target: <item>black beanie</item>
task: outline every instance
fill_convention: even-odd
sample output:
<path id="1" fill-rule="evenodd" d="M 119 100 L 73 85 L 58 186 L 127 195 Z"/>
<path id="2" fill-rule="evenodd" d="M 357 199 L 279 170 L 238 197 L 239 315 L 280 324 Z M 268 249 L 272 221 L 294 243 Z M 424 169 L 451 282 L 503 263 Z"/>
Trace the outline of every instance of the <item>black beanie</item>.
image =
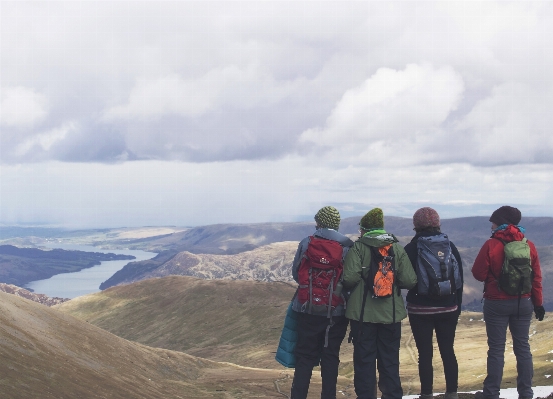
<path id="1" fill-rule="evenodd" d="M 521 219 L 521 212 L 516 208 L 509 206 L 502 206 L 493 212 L 489 220 L 490 222 L 494 223 L 498 226 L 505 224 L 509 224 L 518 225 Z"/>

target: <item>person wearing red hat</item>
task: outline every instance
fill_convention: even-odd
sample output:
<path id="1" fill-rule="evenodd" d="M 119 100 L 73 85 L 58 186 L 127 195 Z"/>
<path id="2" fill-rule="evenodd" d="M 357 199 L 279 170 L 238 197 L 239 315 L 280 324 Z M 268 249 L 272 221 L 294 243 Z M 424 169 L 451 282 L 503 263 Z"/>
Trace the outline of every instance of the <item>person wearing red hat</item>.
<path id="1" fill-rule="evenodd" d="M 404 248 L 417 273 L 419 284 L 408 291 L 406 299 L 410 325 L 418 352 L 418 365 L 421 390 L 420 399 L 431 399 L 433 395 L 433 335 L 435 331 L 437 341 L 443 365 L 446 384 L 445 399 L 458 399 L 458 365 L 454 349 L 454 343 L 458 317 L 461 311 L 463 284 L 462 261 L 459 252 L 454 244 L 441 232 L 440 217 L 435 209 L 428 207 L 424 207 L 417 210 L 413 216 L 413 223 L 416 234 L 413 238 Z M 441 296 L 433 296 L 423 292 L 426 284 L 422 274 L 424 267 L 424 259 L 421 250 L 421 245 L 430 240 L 442 242 L 449 261 L 456 261 L 456 265 L 460 284 Z"/>
<path id="2" fill-rule="evenodd" d="M 538 253 L 535 246 L 530 240 L 526 240 L 524 236 L 525 229 L 519 225 L 521 218 L 521 212 L 516 208 L 509 206 L 502 206 L 493 212 L 489 220 L 492 224 L 492 236 L 484 244 L 476 258 L 472 269 L 472 273 L 476 280 L 484 282 L 484 316 L 488 341 L 487 374 L 483 384 L 483 391 L 479 391 L 475 395 L 477 399 L 498 399 L 503 373 L 507 326 L 509 328 L 513 341 L 513 349 L 517 363 L 517 388 L 519 399 L 533 399 L 532 381 L 533 375 L 533 364 L 529 341 L 529 329 L 533 311 L 538 320 L 543 320 L 545 313 L 542 294 L 542 277 Z M 512 241 L 527 241 L 532 279 L 530 292 L 511 295 L 501 288 L 499 280 L 505 258 L 505 246 Z"/>

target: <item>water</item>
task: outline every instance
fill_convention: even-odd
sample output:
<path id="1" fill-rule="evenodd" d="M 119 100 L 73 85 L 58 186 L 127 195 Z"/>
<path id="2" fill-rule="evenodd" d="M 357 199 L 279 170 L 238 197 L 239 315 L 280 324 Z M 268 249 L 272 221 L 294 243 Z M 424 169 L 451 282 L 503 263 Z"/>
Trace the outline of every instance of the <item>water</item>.
<path id="1" fill-rule="evenodd" d="M 137 259 L 129 260 L 124 260 L 104 261 L 99 265 L 76 272 L 59 274 L 47 279 L 34 281 L 27 284 L 24 288 L 31 288 L 36 294 L 45 294 L 51 297 L 73 298 L 84 295 L 100 291 L 99 285 L 130 262 L 145 260 L 155 257 L 156 253 L 148 252 L 137 250 L 102 250 L 92 246 L 60 244 L 45 245 L 50 248 L 58 248 L 66 250 L 76 250 L 90 252 L 113 253 L 118 254 L 133 255 Z"/>

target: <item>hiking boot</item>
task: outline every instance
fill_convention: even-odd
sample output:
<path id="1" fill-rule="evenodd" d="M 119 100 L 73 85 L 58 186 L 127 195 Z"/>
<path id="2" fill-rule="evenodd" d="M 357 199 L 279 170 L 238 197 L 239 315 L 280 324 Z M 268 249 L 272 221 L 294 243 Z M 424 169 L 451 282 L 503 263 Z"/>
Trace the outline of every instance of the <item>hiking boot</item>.
<path id="1" fill-rule="evenodd" d="M 431 399 L 433 398 L 433 394 L 420 394 L 419 398 L 417 399 Z"/>
<path id="2" fill-rule="evenodd" d="M 444 396 L 444 399 L 459 399 L 458 393 L 456 392 L 446 392 Z"/>
<path id="3" fill-rule="evenodd" d="M 483 393 L 482 391 L 478 391 L 474 393 L 474 399 L 486 399 L 486 398 Z"/>

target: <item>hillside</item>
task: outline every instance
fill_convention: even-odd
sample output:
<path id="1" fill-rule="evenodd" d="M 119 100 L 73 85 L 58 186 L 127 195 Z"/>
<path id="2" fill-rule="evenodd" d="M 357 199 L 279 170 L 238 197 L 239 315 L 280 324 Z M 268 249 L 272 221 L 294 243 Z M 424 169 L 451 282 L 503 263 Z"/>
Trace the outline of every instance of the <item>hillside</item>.
<path id="1" fill-rule="evenodd" d="M 285 283 L 268 284 L 250 281 L 209 280 L 175 276 L 145 280 L 134 284 L 110 288 L 98 293 L 76 298 L 55 308 L 96 325 L 124 338 L 152 346 L 182 351 L 196 356 L 248 366 L 275 368 L 274 353 L 279 338 L 286 309 L 295 291 L 294 287 Z"/>
<path id="2" fill-rule="evenodd" d="M 15 286 L 10 284 L 0 283 L 0 291 L 3 292 L 21 297 L 47 306 L 51 306 L 59 304 L 69 300 L 68 298 L 50 297 L 44 294 L 39 294 L 32 292 L 20 287 Z"/>
<path id="3" fill-rule="evenodd" d="M 0 293 L 0 375 L 0 390 L 2 399 L 40 398 L 45 399 L 99 398 L 120 399 L 136 399 L 182 398 L 191 399 L 218 398 L 274 398 L 283 397 L 275 391 L 277 385 L 289 390 L 289 378 L 277 371 L 238 367 L 230 364 L 220 364 L 178 352 L 153 348 L 125 340 L 92 325 L 55 310 L 13 295 Z M 315 389 L 320 388 L 320 379 L 315 378 Z"/>
<path id="4" fill-rule="evenodd" d="M 165 252 L 148 261 L 130 263 L 100 285 L 101 290 L 117 285 L 126 284 L 154 277 L 161 277 L 173 275 L 191 276 L 206 279 L 222 279 L 262 281 L 278 281 L 293 282 L 291 271 L 291 266 L 297 247 L 297 242 L 280 242 L 259 247 L 252 250 L 233 255 L 195 254 L 185 251 L 173 255 Z M 475 311 L 481 311 L 481 303 L 483 283 L 476 281 L 473 277 L 470 269 L 479 250 L 479 247 L 459 248 L 462 257 L 465 281 L 463 309 Z M 538 247 L 542 264 L 545 307 L 548 311 L 553 311 L 553 246 L 547 247 Z"/>
<path id="5" fill-rule="evenodd" d="M 273 360 L 286 308 L 294 291 L 293 287 L 280 283 L 271 283 L 229 280 L 203 280 L 187 277 L 172 276 L 146 280 L 133 284 L 111 288 L 102 292 L 77 298 L 55 307 L 62 311 L 105 329 L 124 338 L 153 346 L 176 350 L 218 361 L 227 361 L 252 367 L 283 369 Z M 486 355 L 487 347 L 482 314 L 463 312 L 457 333 L 456 347 L 460 366 L 460 389 L 465 391 L 479 389 L 486 369 Z M 535 385 L 547 385 L 551 382 L 544 376 L 552 373 L 553 347 L 553 317 L 549 313 L 544 322 L 532 321 L 532 347 L 535 365 Z M 402 330 L 401 371 L 405 394 L 418 394 L 417 351 L 406 319 Z M 348 379 L 353 377 L 352 345 L 344 341 L 342 348 L 340 374 Z M 508 353 L 503 387 L 516 387 L 514 355 Z M 436 346 L 435 352 L 436 390 L 444 389 L 443 372 Z"/>
<path id="6" fill-rule="evenodd" d="M 293 282 L 291 274 L 291 267 L 298 243 L 294 242 L 278 242 L 234 255 L 195 254 L 185 251 L 163 259 L 164 252 L 148 262 L 134 262 L 127 265 L 102 284 L 99 289 L 103 289 L 116 285 L 129 283 L 155 277 L 161 277 L 172 275 L 192 276 L 207 279 L 230 279 L 268 281 L 282 281 Z"/>

